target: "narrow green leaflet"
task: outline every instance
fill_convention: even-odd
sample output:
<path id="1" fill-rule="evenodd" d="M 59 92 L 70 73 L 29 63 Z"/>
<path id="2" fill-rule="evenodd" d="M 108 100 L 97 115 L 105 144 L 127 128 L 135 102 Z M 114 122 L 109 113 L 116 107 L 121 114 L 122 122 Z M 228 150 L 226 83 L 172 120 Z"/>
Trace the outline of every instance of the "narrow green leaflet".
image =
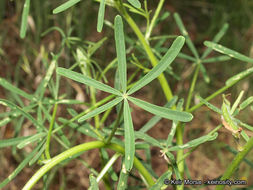
<path id="1" fill-rule="evenodd" d="M 97 177 L 96 181 L 99 182 L 108 171 L 109 173 L 109 169 L 113 167 L 112 166 L 116 161 L 121 154 L 119 153 L 115 153 L 117 154 L 114 154 L 111 158 L 106 164 Z"/>
<path id="2" fill-rule="evenodd" d="M 209 108 L 215 112 L 216 112 L 222 115 L 222 111 L 218 108 L 207 101 L 201 97 L 199 96 L 195 96 Z"/>
<path id="3" fill-rule="evenodd" d="M 134 86 L 126 93 L 130 95 L 131 94 L 142 88 L 142 87 L 146 85 L 156 78 L 171 64 L 178 54 L 183 46 L 185 41 L 185 38 L 182 36 L 180 36 L 176 38 L 173 43 L 169 49 L 157 65 L 134 85 Z"/>
<path id="4" fill-rule="evenodd" d="M 54 57 L 51 63 L 50 64 L 50 65 L 43 80 L 42 81 L 36 91 L 35 94 L 37 97 L 40 93 L 40 95 L 39 99 L 41 100 L 42 99 L 47 86 L 48 86 L 48 84 L 52 76 L 56 66 L 57 60 L 57 59 L 58 58 Z"/>
<path id="5" fill-rule="evenodd" d="M 28 94 L 25 92 L 14 86 L 6 80 L 2 78 L 0 78 L 0 85 L 5 88 L 12 92 L 17 94 L 23 97 L 28 99 L 29 100 L 33 100 L 33 96 Z"/>
<path id="6" fill-rule="evenodd" d="M 185 149 L 197 146 L 205 142 L 214 140 L 218 137 L 218 133 L 216 132 L 213 134 L 209 134 L 198 138 L 188 142 L 189 143 L 187 143 L 183 145 L 174 146 L 169 148 L 168 147 L 168 151 L 177 151 L 181 149 Z"/>
<path id="7" fill-rule="evenodd" d="M 97 27 L 97 31 L 100 32 L 102 31 L 104 19 L 105 5 L 105 0 L 101 0 L 100 3 L 98 15 Z"/>
<path id="8" fill-rule="evenodd" d="M 135 133 L 135 139 L 141 139 L 153 146 L 157 146 L 158 147 L 163 148 L 159 142 L 154 138 L 142 132 L 138 131 L 136 132 Z"/>
<path id="9" fill-rule="evenodd" d="M 227 61 L 231 59 L 229 56 L 223 55 L 224 56 L 220 56 L 204 59 L 203 58 L 202 63 L 206 63 L 219 62 Z"/>
<path id="10" fill-rule="evenodd" d="M 118 97 L 113 100 L 107 103 L 100 107 L 99 107 L 92 111 L 87 114 L 79 119 L 78 122 L 82 122 L 88 119 L 89 118 L 93 117 L 107 110 L 116 105 L 123 100 L 123 97 Z"/>
<path id="11" fill-rule="evenodd" d="M 168 170 L 169 171 L 166 171 L 163 175 L 159 177 L 155 184 L 156 185 L 154 185 L 150 188 L 148 189 L 150 190 L 154 190 L 163 189 L 161 188 L 165 185 L 164 180 L 167 180 L 171 178 L 172 172 Z"/>
<path id="12" fill-rule="evenodd" d="M 206 41 L 205 40 L 204 45 L 211 48 L 216 51 L 221 52 L 219 53 L 225 54 L 231 57 L 242 61 L 247 62 L 253 63 L 253 59 L 242 54 L 230 49 L 219 44 L 208 41 Z"/>
<path id="13" fill-rule="evenodd" d="M 215 36 L 212 41 L 216 43 L 218 43 L 222 37 L 223 37 L 227 30 L 229 26 L 228 23 L 225 23 L 221 29 Z M 201 59 L 203 59 L 209 55 L 211 53 L 212 49 L 213 48 L 207 48 L 204 52 L 202 56 L 201 55 Z"/>
<path id="14" fill-rule="evenodd" d="M 144 132 L 144 133 L 148 131 L 150 129 L 162 119 L 162 117 L 156 115 L 156 116 L 153 117 L 138 131 L 143 132 Z M 163 107 L 170 108 L 175 105 L 178 98 L 179 97 L 175 96 Z"/>
<path id="15" fill-rule="evenodd" d="M 189 36 L 187 31 L 186 30 L 182 21 L 179 14 L 177 13 L 174 14 L 174 18 L 176 22 L 176 23 L 178 26 L 182 34 L 185 38 L 186 40 L 186 44 L 187 44 L 189 48 L 192 52 L 196 59 L 197 58 L 198 59 L 199 57 L 198 53 L 194 45 Z"/>
<path id="16" fill-rule="evenodd" d="M 44 144 L 45 141 L 44 139 L 43 144 L 41 144 L 41 148 L 40 149 L 36 154 L 29 162 L 29 166 L 33 165 L 37 160 L 38 162 L 38 160 L 41 156 L 45 150 L 45 142 Z"/>
<path id="17" fill-rule="evenodd" d="M 175 136 L 177 127 L 178 125 L 178 121 L 173 121 L 172 124 L 172 126 L 169 134 L 166 141 L 166 147 L 170 146 L 172 145 L 173 137 Z M 183 109 L 184 99 L 181 98 L 178 103 L 176 108 L 178 111 L 182 111 Z"/>
<path id="18" fill-rule="evenodd" d="M 241 101 L 242 97 L 244 93 L 244 91 L 241 91 L 239 95 L 232 106 L 230 114 L 231 113 L 233 116 L 236 109 Z"/>
<path id="19" fill-rule="evenodd" d="M 0 121 L 0 127 L 4 126 L 5 125 L 11 121 L 12 119 L 9 117 L 7 117 L 3 119 Z"/>
<path id="20" fill-rule="evenodd" d="M 89 177 L 90 181 L 90 185 L 89 190 L 99 190 L 99 187 L 97 182 L 96 179 L 92 173 Z"/>
<path id="21" fill-rule="evenodd" d="M 137 9 L 141 8 L 141 2 L 140 4 L 139 0 L 128 0 L 129 3 L 136 8 L 139 8 Z"/>
<path id="22" fill-rule="evenodd" d="M 190 61 L 195 62 L 196 60 L 197 59 L 193 57 L 183 53 L 179 53 L 178 56 L 179 57 Z"/>
<path id="23" fill-rule="evenodd" d="M 246 100 L 241 103 L 239 107 L 240 107 L 240 110 L 242 110 L 246 108 L 248 106 L 253 103 L 253 96 L 250 97 L 246 99 Z"/>
<path id="24" fill-rule="evenodd" d="M 25 157 L 25 158 L 18 166 L 5 180 L 0 183 L 0 188 L 2 188 L 6 185 L 18 175 L 29 162 L 34 156 L 38 151 L 41 146 L 41 142 L 39 145 L 37 145 L 35 149 L 29 154 Z"/>
<path id="25" fill-rule="evenodd" d="M 166 154 L 166 155 L 169 159 L 171 163 L 173 169 L 176 176 L 176 179 L 180 179 L 181 181 L 182 178 L 178 168 L 178 166 L 174 156 L 171 152 L 167 151 Z"/>
<path id="26" fill-rule="evenodd" d="M 126 169 L 124 162 L 122 165 L 122 169 L 121 169 L 119 181 L 117 186 L 117 190 L 123 190 L 127 189 L 128 176 L 129 174 Z"/>
<path id="27" fill-rule="evenodd" d="M 121 87 L 124 93 L 125 93 L 127 85 L 127 76 L 126 69 L 127 71 L 126 62 L 126 57 L 125 44 L 123 28 L 123 24 L 121 16 L 117 15 L 115 18 L 114 24 L 115 26 L 115 37 L 116 49 L 118 64 L 119 76 L 121 84 Z"/>
<path id="28" fill-rule="evenodd" d="M 208 83 L 210 82 L 210 79 L 204 66 L 202 66 L 204 65 L 200 63 L 200 69 L 203 75 L 205 82 Z"/>
<path id="29" fill-rule="evenodd" d="M 27 29 L 27 25 L 28 21 L 27 23 L 28 17 L 30 6 L 30 0 L 26 0 L 24 4 L 22 15 L 21 26 L 20 33 L 20 37 L 23 39 L 25 37 Z"/>
<path id="30" fill-rule="evenodd" d="M 29 144 L 33 142 L 40 141 L 44 136 L 45 138 L 46 134 L 45 132 L 42 132 L 38 133 L 34 135 L 33 135 L 19 143 L 17 146 L 20 150 L 21 149 L 28 145 Z"/>
<path id="31" fill-rule="evenodd" d="M 21 108 L 9 101 L 8 100 L 0 99 L 0 104 L 5 105 L 3 106 L 7 106 L 14 110 L 18 112 L 22 115 L 26 117 L 28 120 L 32 121 L 33 124 L 37 127 L 41 128 L 44 127 L 40 125 L 30 114 L 26 112 Z"/>
<path id="32" fill-rule="evenodd" d="M 170 120 L 174 120 L 183 122 L 187 122 L 191 121 L 193 117 L 192 114 L 186 112 L 178 111 L 162 107 L 154 105 L 144 101 L 132 97 L 128 97 L 129 100 L 133 103 L 145 110 L 149 112 L 164 118 L 166 118 Z"/>
<path id="33" fill-rule="evenodd" d="M 250 68 L 235 75 L 230 78 L 226 81 L 226 85 L 229 86 L 227 85 L 231 85 L 231 84 L 243 79 L 244 78 L 253 73 L 253 67 L 251 68 Z"/>
<path id="34" fill-rule="evenodd" d="M 6 147 L 16 145 L 25 140 L 31 137 L 32 136 L 25 136 L 27 137 L 22 137 L 12 138 L 4 140 L 0 140 L 0 149 Z"/>
<path id="35" fill-rule="evenodd" d="M 57 14 L 64 11 L 69 8 L 75 5 L 76 4 L 82 0 L 70 0 L 68 1 L 54 9 L 53 12 L 53 14 Z"/>
<path id="36" fill-rule="evenodd" d="M 134 159 L 135 149 L 135 145 L 134 128 L 133 126 L 131 114 L 128 102 L 125 98 L 124 100 L 124 111 L 123 109 L 124 115 L 124 128 L 125 146 L 125 162 L 126 170 L 129 171 L 132 169 Z"/>
<path id="37" fill-rule="evenodd" d="M 58 67 L 57 69 L 57 73 L 61 75 L 71 79 L 78 82 L 85 84 L 89 86 L 91 86 L 100 90 L 103 91 L 117 95 L 121 96 L 121 93 L 117 90 L 111 87 L 93 79 L 85 76 L 81 74 L 64 68 Z"/>

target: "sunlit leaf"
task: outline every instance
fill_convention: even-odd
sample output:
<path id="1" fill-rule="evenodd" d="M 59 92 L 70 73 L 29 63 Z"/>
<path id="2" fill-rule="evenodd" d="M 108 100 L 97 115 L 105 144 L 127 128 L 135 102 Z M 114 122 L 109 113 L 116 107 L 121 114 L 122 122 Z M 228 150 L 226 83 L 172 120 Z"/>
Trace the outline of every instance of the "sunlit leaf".
<path id="1" fill-rule="evenodd" d="M 130 90 L 126 93 L 130 95 L 131 94 L 142 88 L 142 87 L 146 85 L 156 78 L 171 64 L 178 54 L 183 46 L 185 41 L 184 37 L 180 36 L 176 38 L 171 46 L 167 52 L 156 66 L 142 78 L 131 88 L 130 89 Z"/>
<path id="2" fill-rule="evenodd" d="M 229 26 L 228 23 L 225 23 L 218 33 L 216 34 L 212 41 L 212 42 L 217 43 L 219 42 L 222 37 L 223 37 L 227 30 Z M 203 59 L 209 55 L 211 53 L 212 49 L 212 47 L 211 49 L 210 47 L 206 49 L 201 57 L 201 59 Z"/>
<path id="3" fill-rule="evenodd" d="M 99 107 L 92 111 L 87 114 L 79 119 L 78 122 L 82 122 L 88 119 L 89 118 L 93 117 L 107 110 L 116 105 L 124 99 L 122 97 L 118 97 L 113 100 L 103 105 L 104 106 Z"/>
<path id="4" fill-rule="evenodd" d="M 98 15 L 97 27 L 97 31 L 100 32 L 102 31 L 104 19 L 105 5 L 105 0 L 101 0 L 100 3 Z"/>
<path id="5" fill-rule="evenodd" d="M 68 0 L 68 1 L 59 6 L 53 10 L 53 14 L 57 14 L 64 11 L 69 8 L 73 6 L 82 0 Z"/>
<path id="6" fill-rule="evenodd" d="M 57 68 L 57 73 L 73 80 L 87 85 L 98 89 L 102 91 L 103 91 L 117 95 L 121 96 L 121 93 L 117 90 L 111 87 L 93 79 L 76 72 L 63 68 L 59 68 L 61 67 Z"/>
<path id="7" fill-rule="evenodd" d="M 117 187 L 117 190 L 123 190 L 127 189 L 128 181 L 128 177 L 129 173 L 127 171 L 124 162 L 122 165 L 121 173 L 120 171 L 120 176 Z"/>
<path id="8" fill-rule="evenodd" d="M 119 77 L 121 85 L 121 87 L 124 93 L 126 90 L 127 82 L 127 78 L 126 69 L 127 71 L 126 63 L 126 59 L 125 44 L 123 28 L 123 24 L 121 16 L 117 15 L 115 18 L 114 24 L 115 26 L 115 35 L 116 49 L 118 64 Z"/>
<path id="9" fill-rule="evenodd" d="M 243 79 L 244 78 L 253 73 L 253 67 L 251 68 L 250 68 L 235 75 L 230 78 L 226 81 L 226 85 L 231 85 L 231 84 Z"/>
<path id="10" fill-rule="evenodd" d="M 19 143 L 17 146 L 20 150 L 21 149 L 28 145 L 29 144 L 33 142 L 40 141 L 41 141 L 42 138 L 46 136 L 46 133 L 45 132 L 41 132 L 39 133 L 38 133 L 34 135 L 33 135 Z"/>
<path id="11" fill-rule="evenodd" d="M 181 149 L 185 149 L 197 146 L 204 143 L 205 142 L 214 140 L 218 137 L 218 133 L 216 132 L 213 134 L 209 134 L 198 138 L 188 142 L 188 143 L 181 145 L 179 145 L 168 148 L 168 151 L 177 151 Z"/>
<path id="12" fill-rule="evenodd" d="M 247 62 L 253 63 L 253 59 L 242 54 L 230 49 L 219 44 L 208 41 L 206 41 L 205 40 L 204 45 L 213 49 L 214 50 L 223 54 L 225 54 L 231 57 L 242 61 Z"/>
<path id="13" fill-rule="evenodd" d="M 28 17 L 30 6 L 30 0 L 25 0 L 25 1 L 22 14 L 21 26 L 20 33 L 20 37 L 23 39 L 24 38 L 26 34 L 28 21 Z"/>
<path id="14" fill-rule="evenodd" d="M 135 145 L 134 128 L 133 126 L 131 114 L 128 102 L 125 98 L 124 100 L 124 111 L 123 109 L 124 115 L 124 128 L 125 146 L 125 162 L 126 170 L 129 171 L 132 169 L 134 159 L 135 149 Z"/>
<path id="15" fill-rule="evenodd" d="M 139 8 L 137 9 L 141 8 L 141 2 L 140 4 L 139 0 L 128 0 L 129 3 L 136 8 Z"/>
<path id="16" fill-rule="evenodd" d="M 28 100 L 32 100 L 34 99 L 32 95 L 30 95 L 25 92 L 14 86 L 6 80 L 2 78 L 0 78 L 0 85 L 10 91 L 19 95 L 28 99 Z"/>
<path id="17" fill-rule="evenodd" d="M 162 107 L 154 105 L 144 101 L 132 97 L 128 97 L 129 100 L 138 106 L 147 111 L 154 114 L 159 116 L 165 118 L 172 120 L 180 121 L 184 122 L 188 122 L 192 120 L 193 117 L 192 114 L 191 114 L 187 112 L 178 111 Z"/>
<path id="18" fill-rule="evenodd" d="M 155 184 L 156 185 L 154 185 L 150 188 L 148 189 L 150 190 L 154 190 L 163 189 L 161 188 L 165 185 L 164 180 L 169 180 L 171 178 L 172 172 L 168 170 L 169 171 L 167 171 L 158 178 Z"/>

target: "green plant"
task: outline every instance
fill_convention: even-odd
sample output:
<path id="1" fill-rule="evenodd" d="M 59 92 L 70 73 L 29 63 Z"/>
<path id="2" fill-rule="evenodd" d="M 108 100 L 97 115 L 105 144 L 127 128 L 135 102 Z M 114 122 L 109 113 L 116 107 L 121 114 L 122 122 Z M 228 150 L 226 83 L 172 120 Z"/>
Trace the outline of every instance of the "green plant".
<path id="1" fill-rule="evenodd" d="M 130 0 L 125 4 L 121 0 L 109 1 L 101 0 L 98 14 L 97 31 L 101 32 L 105 22 L 104 18 L 105 6 L 114 7 L 122 17 L 117 15 L 113 24 L 116 50 L 116 58 L 111 61 L 106 68 L 102 69 L 93 57 L 94 53 L 102 46 L 106 37 L 96 43 L 82 40 L 72 36 L 70 29 L 66 35 L 63 30 L 57 27 L 50 28 L 43 35 L 55 30 L 61 34 L 62 42 L 59 51 L 52 55 L 51 63 L 46 55 L 43 55 L 46 74 L 34 93 L 30 94 L 16 87 L 5 79 L 0 78 L 0 85 L 9 91 L 13 100 L 0 99 L 1 104 L 12 110 L 1 115 L 0 127 L 12 121 L 16 126 L 16 137 L 5 140 L 0 140 L 0 148 L 12 146 L 14 155 L 18 148 L 19 150 L 32 143 L 35 147 L 20 164 L 13 173 L 0 184 L 1 189 L 17 176 L 27 164 L 32 165 L 36 163 L 42 166 L 30 179 L 22 189 L 26 190 L 31 189 L 43 176 L 44 189 L 49 188 L 50 170 L 61 163 L 67 163 L 71 160 L 78 157 L 86 151 L 100 149 L 102 168 L 100 173 L 89 167 L 90 173 L 90 189 L 98 189 L 98 184 L 102 179 L 106 189 L 113 189 L 117 184 L 117 189 L 126 189 L 128 184 L 128 178 L 133 177 L 141 184 L 139 188 L 143 188 L 143 184 L 150 189 L 165 189 L 164 180 L 174 178 L 181 180 L 185 178 L 185 159 L 199 146 L 208 141 L 214 141 L 217 137 L 221 124 L 209 133 L 187 142 L 183 142 L 185 122 L 190 122 L 193 117 L 191 113 L 199 108 L 204 104 L 224 117 L 221 121 L 226 128 L 230 130 L 237 141 L 243 137 L 247 143 L 240 145 L 237 155 L 224 174 L 222 179 L 230 177 L 252 147 L 252 138 L 248 137 L 245 131 L 238 127 L 238 122 L 243 127 L 252 130 L 251 126 L 235 118 L 239 111 L 245 108 L 253 102 L 251 96 L 238 107 L 242 94 L 238 98 L 232 107 L 225 97 L 221 110 L 208 103 L 208 102 L 253 73 L 252 67 L 233 76 L 227 80 L 225 85 L 206 98 L 191 107 L 197 81 L 201 71 L 206 84 L 211 82 L 204 65 L 208 63 L 226 61 L 233 58 L 246 62 L 253 63 L 253 59 L 237 52 L 217 44 L 225 33 L 229 24 L 224 25 L 211 42 L 207 41 L 203 44 L 208 47 L 201 56 L 188 34 L 179 15 L 175 13 L 174 18 L 182 36 L 155 36 L 151 38 L 152 32 L 158 21 L 170 15 L 159 16 L 165 0 L 160 0 L 153 17 L 147 7 L 147 1 L 144 1 L 144 10 L 138 0 Z M 168 78 L 176 78 L 180 81 L 180 76 L 174 72 L 172 64 L 177 57 L 192 62 L 193 74 L 189 90 L 186 96 L 186 105 L 183 98 L 178 99 L 171 89 Z M 164 108 L 133 97 L 133 94 L 157 78 L 167 102 Z M 65 99 L 66 95 L 60 91 L 60 82 L 64 80 L 61 76 L 86 85 L 86 91 L 90 96 L 90 102 L 84 102 L 73 99 Z M 168 170 L 158 178 L 152 169 L 150 159 L 146 163 L 136 151 L 138 149 L 144 150 L 150 158 L 150 147 L 158 147 L 168 164 Z M 156 115 L 138 131 L 134 130 L 129 102 L 133 103 L 144 110 Z M 146 133 L 162 118 L 172 120 L 171 129 L 166 139 L 159 139 L 152 137 Z M 70 119 L 57 116 L 57 111 L 62 104 L 69 105 L 79 104 L 89 107 L 78 114 L 74 109 L 68 109 Z M 73 144 L 71 140 L 72 136 L 66 135 L 66 127 L 71 131 L 77 131 L 97 140 L 77 145 Z M 24 38 L 26 34 L 30 0 L 26 0 L 24 6 L 20 32 L 20 37 Z M 18 137 L 25 119 L 29 120 L 36 128 L 36 134 L 28 136 Z M 59 67 L 61 55 L 67 49 L 76 62 L 70 66 Z M 140 29 L 128 12 L 140 15 L 145 18 L 147 23 L 145 35 Z M 82 1 L 79 0 L 70 0 L 53 10 L 54 15 L 60 13 Z M 137 42 L 132 42 L 130 37 L 124 33 L 122 16 L 137 36 Z M 102 78 L 107 83 L 106 74 L 110 70 L 115 71 L 114 88 L 101 82 Z M 52 140 L 56 140 L 62 147 L 61 154 L 51 157 L 52 151 L 51 146 Z M 106 126 L 105 122 L 113 108 L 116 107 L 116 118 L 110 125 Z M 121 171 L 118 177 L 112 166 L 120 158 L 122 162 Z M 111 94 L 98 102 L 95 96 L 98 90 Z M 185 42 L 193 56 L 180 52 Z M 175 39 L 168 49 L 162 47 L 166 40 L 171 38 Z M 128 72 L 128 61 L 138 68 L 136 72 Z M 212 57 L 207 57 L 214 50 L 226 55 Z M 140 174 L 140 179 L 132 172 L 133 165 Z M 110 159 L 107 150 L 114 150 L 114 154 Z M 130 44 L 128 49 L 125 48 L 125 37 Z M 131 51 L 135 52 L 128 60 L 126 55 Z M 152 40 L 158 41 L 156 45 L 152 48 Z M 176 189 L 184 189 L 184 185 L 178 185 Z M 50 94 L 49 98 L 45 94 L 46 90 Z M 136 82 L 137 74 L 141 75 Z M 25 104 L 23 98 L 30 103 Z M 90 119 L 94 117 L 94 125 Z M 124 144 L 120 138 L 124 136 Z M 184 153 L 185 149 L 189 149 L 188 153 Z M 175 137 L 176 144 L 172 142 Z M 84 165 L 89 165 L 82 160 Z M 177 154 L 175 158 L 173 151 Z"/>

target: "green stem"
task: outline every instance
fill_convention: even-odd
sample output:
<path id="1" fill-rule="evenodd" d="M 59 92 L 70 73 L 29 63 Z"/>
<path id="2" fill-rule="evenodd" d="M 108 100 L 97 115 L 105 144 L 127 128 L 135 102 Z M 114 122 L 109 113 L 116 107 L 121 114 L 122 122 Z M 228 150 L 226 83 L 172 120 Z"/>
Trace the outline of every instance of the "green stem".
<path id="1" fill-rule="evenodd" d="M 58 104 L 55 104 L 54 107 L 53 113 L 49 128 L 47 138 L 45 150 L 45 154 L 47 159 L 50 159 L 51 158 L 50 153 L 50 142 L 53 128 L 55 120 L 57 110 Z"/>
<path id="2" fill-rule="evenodd" d="M 124 148 L 118 145 L 113 143 L 108 145 L 100 141 L 92 141 L 94 142 L 90 142 L 75 146 L 65 151 L 51 159 L 48 163 L 41 167 L 30 179 L 25 185 L 22 190 L 29 190 L 37 183 L 39 179 L 55 166 L 65 160 L 79 153 L 97 148 L 101 148 L 103 147 L 111 149 L 122 154 L 124 154 Z M 145 179 L 150 187 L 151 186 L 155 183 L 154 182 L 153 178 L 139 160 L 135 157 L 134 160 L 134 165 L 135 167 Z"/>
<path id="3" fill-rule="evenodd" d="M 193 94 L 193 92 L 195 88 L 196 83 L 198 76 L 198 75 L 200 68 L 200 63 L 198 63 L 195 71 L 194 74 L 191 84 L 191 85 L 188 95 L 186 103 L 186 107 L 185 110 L 188 111 L 190 106 Z"/>
<path id="4" fill-rule="evenodd" d="M 221 178 L 221 180 L 225 180 L 230 178 L 234 173 L 239 166 L 240 164 L 249 152 L 253 147 L 253 138 L 250 138 L 250 139 L 245 145 L 242 151 L 238 153 L 237 154 L 234 159 L 231 163 L 227 168 L 225 172 Z M 220 186 L 216 186 L 215 190 L 223 190 L 225 187 L 225 185 L 218 185 Z"/>
<path id="5" fill-rule="evenodd" d="M 123 104 L 121 104 L 121 106 L 119 114 L 115 123 L 113 127 L 113 129 L 110 135 L 106 141 L 105 143 L 108 144 L 112 141 L 111 140 L 115 134 L 116 131 L 119 125 L 120 119 L 122 115 L 123 111 Z"/>
<path id="6" fill-rule="evenodd" d="M 154 15 L 148 28 L 147 29 L 145 36 L 145 38 L 147 41 L 150 36 L 156 21 L 163 5 L 165 0 L 160 0 Z"/>

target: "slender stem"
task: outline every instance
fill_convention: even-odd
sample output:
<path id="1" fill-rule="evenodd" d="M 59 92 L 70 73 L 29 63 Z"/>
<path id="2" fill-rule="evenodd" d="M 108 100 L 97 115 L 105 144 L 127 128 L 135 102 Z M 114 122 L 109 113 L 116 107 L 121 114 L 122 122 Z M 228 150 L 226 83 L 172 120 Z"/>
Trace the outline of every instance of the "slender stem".
<path id="1" fill-rule="evenodd" d="M 198 63 L 195 71 L 194 74 L 191 84 L 191 85 L 188 95 L 186 103 L 186 107 L 185 110 L 188 111 L 190 106 L 193 94 L 193 92 L 195 88 L 196 83 L 198 76 L 198 75 L 200 68 L 200 64 Z"/>
<path id="2" fill-rule="evenodd" d="M 97 148 L 101 148 L 103 147 L 111 149 L 122 154 L 124 154 L 124 148 L 119 145 L 113 143 L 108 145 L 100 141 L 92 141 L 94 142 L 90 142 L 75 146 L 65 151 L 51 159 L 48 163 L 41 167 L 30 179 L 25 185 L 22 190 L 30 190 L 38 181 L 44 175 L 55 166 L 65 160 L 79 153 Z M 153 177 L 150 175 L 148 171 L 136 157 L 134 159 L 134 165 L 135 167 L 145 179 L 150 187 L 151 186 L 155 183 L 154 182 Z"/>
<path id="3" fill-rule="evenodd" d="M 115 134 L 116 131 L 119 125 L 120 119 L 122 115 L 123 111 L 123 104 L 121 104 L 121 106 L 119 114 L 115 123 L 114 124 L 113 129 L 110 135 L 106 141 L 105 143 L 108 144 L 112 141 L 111 140 Z"/>
<path id="4" fill-rule="evenodd" d="M 225 172 L 221 178 L 221 180 L 225 180 L 230 178 L 234 173 L 239 166 L 240 164 L 249 152 L 253 147 L 253 138 L 250 138 L 250 139 L 245 145 L 242 151 L 237 153 L 237 154 L 234 159 L 231 163 L 227 168 Z M 215 190 L 223 190 L 225 187 L 225 185 L 218 185 L 220 186 L 216 186 Z"/>
<path id="5" fill-rule="evenodd" d="M 145 36 L 145 39 L 148 40 L 148 38 L 149 38 L 151 34 L 156 21 L 163 5 L 165 0 L 160 0 L 154 15 L 148 28 L 147 29 Z"/>
<path id="6" fill-rule="evenodd" d="M 47 158 L 48 159 L 52 158 L 50 156 L 50 142 L 53 128 L 55 120 L 57 109 L 58 105 L 57 102 L 54 106 L 53 114 L 52 117 L 49 128 L 47 138 L 45 150 L 45 154 Z"/>

